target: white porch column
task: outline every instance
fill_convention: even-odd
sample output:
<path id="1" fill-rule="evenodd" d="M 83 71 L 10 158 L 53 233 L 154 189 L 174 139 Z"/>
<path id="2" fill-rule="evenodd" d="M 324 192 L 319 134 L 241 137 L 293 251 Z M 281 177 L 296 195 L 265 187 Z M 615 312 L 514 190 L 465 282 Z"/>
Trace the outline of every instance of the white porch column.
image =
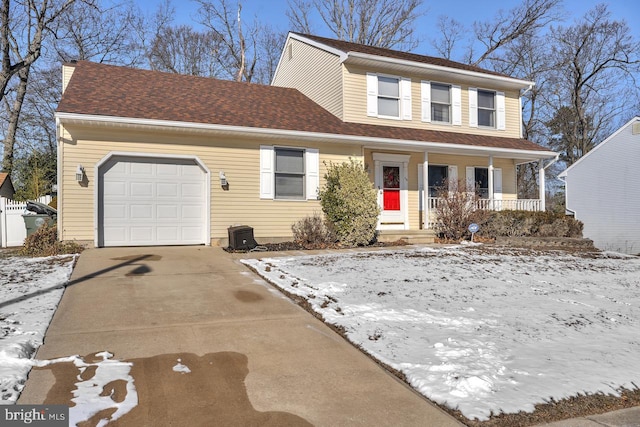
<path id="1" fill-rule="evenodd" d="M 539 184 L 539 195 L 541 211 L 546 211 L 546 190 L 545 177 L 544 160 L 540 159 L 538 164 Z"/>
<path id="2" fill-rule="evenodd" d="M 424 152 L 423 165 L 422 171 L 423 177 L 422 175 L 423 188 L 422 192 L 423 206 L 422 210 L 423 212 L 423 219 L 422 217 L 423 225 L 423 229 L 429 229 L 429 219 L 430 213 L 429 209 L 430 207 L 428 201 L 429 194 L 428 169 L 428 152 Z"/>
<path id="3" fill-rule="evenodd" d="M 493 203 L 494 197 L 494 164 L 493 156 L 489 156 L 488 175 L 488 190 L 489 206 L 490 210 L 494 210 L 494 201 Z"/>

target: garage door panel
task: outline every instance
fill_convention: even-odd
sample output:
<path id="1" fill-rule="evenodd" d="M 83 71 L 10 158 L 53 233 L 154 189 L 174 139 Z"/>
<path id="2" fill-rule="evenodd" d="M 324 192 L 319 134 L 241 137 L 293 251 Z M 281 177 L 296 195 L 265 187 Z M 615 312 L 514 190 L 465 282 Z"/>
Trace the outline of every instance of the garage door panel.
<path id="1" fill-rule="evenodd" d="M 159 220 L 180 220 L 179 213 L 179 207 L 175 205 L 156 205 L 156 218 Z"/>
<path id="2" fill-rule="evenodd" d="M 130 195 L 133 197 L 154 197 L 155 195 L 154 188 L 154 184 L 150 182 L 131 182 L 130 185 Z"/>
<path id="3" fill-rule="evenodd" d="M 161 177 L 167 177 L 174 178 L 180 176 L 181 165 L 171 164 L 157 164 L 157 175 Z"/>
<path id="4" fill-rule="evenodd" d="M 184 197 L 201 198 L 203 193 L 203 185 L 200 183 L 183 183 L 180 188 L 182 196 Z"/>
<path id="5" fill-rule="evenodd" d="M 158 183 L 156 188 L 156 194 L 159 199 L 164 198 L 175 198 L 179 197 L 179 185 L 176 183 Z"/>
<path id="6" fill-rule="evenodd" d="M 181 211 L 181 218 L 185 220 L 194 220 L 198 222 L 204 219 L 203 214 L 203 210 L 199 209 L 197 205 L 184 205 L 180 207 Z"/>
<path id="7" fill-rule="evenodd" d="M 133 162 L 129 162 L 129 174 L 139 176 L 153 176 L 155 175 L 154 171 L 155 165 L 151 163 Z"/>
<path id="8" fill-rule="evenodd" d="M 104 184 L 104 193 L 105 197 L 110 197 L 127 196 L 127 186 L 126 182 L 122 181 L 111 181 Z"/>
<path id="9" fill-rule="evenodd" d="M 130 213 L 129 220 L 150 220 L 154 219 L 154 214 L 153 216 L 154 209 L 153 205 L 147 204 L 132 204 L 130 207 Z"/>
<path id="10" fill-rule="evenodd" d="M 115 242 L 124 242 L 128 240 L 127 230 L 122 227 L 113 227 L 105 226 L 104 229 L 105 235 L 108 235 L 111 240 Z"/>
<path id="11" fill-rule="evenodd" d="M 179 159 L 137 159 L 125 156 L 112 158 L 100 170 L 99 244 L 105 246 L 129 246 L 199 244 L 206 243 L 206 218 L 208 214 L 206 201 L 207 175 L 194 161 Z"/>
<path id="12" fill-rule="evenodd" d="M 127 218 L 127 206 L 123 204 L 110 204 L 104 206 L 104 214 L 106 218 L 117 220 L 122 220 Z"/>

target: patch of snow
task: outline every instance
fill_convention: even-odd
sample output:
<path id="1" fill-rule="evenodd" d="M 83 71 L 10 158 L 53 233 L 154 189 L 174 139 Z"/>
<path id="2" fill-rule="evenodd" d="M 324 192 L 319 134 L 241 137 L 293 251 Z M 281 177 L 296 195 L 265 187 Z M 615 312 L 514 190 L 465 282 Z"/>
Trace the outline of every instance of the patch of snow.
<path id="1" fill-rule="evenodd" d="M 181 374 L 191 373 L 191 371 L 187 366 L 182 364 L 181 361 L 181 359 L 177 359 L 177 363 L 178 362 L 173 368 L 173 371 L 183 373 Z"/>
<path id="2" fill-rule="evenodd" d="M 43 341 L 44 335 L 64 291 L 64 287 L 72 271 L 75 256 L 67 256 L 31 258 L 13 256 L 0 258 L 0 404 L 14 404 L 24 386 L 28 374 L 33 364 L 31 359 Z"/>
<path id="3" fill-rule="evenodd" d="M 342 327 L 351 341 L 382 362 L 404 373 L 412 386 L 430 399 L 461 411 L 469 419 L 487 420 L 491 413 L 533 411 L 536 404 L 586 393 L 607 393 L 616 395 L 621 386 L 634 390 L 640 382 L 640 367 L 637 363 L 640 345 L 637 333 L 640 323 L 640 258 L 611 253 L 583 256 L 562 252 L 539 252 L 471 245 L 395 251 L 365 252 L 250 260 L 242 260 L 271 283 L 291 294 L 303 297 L 328 322 Z"/>

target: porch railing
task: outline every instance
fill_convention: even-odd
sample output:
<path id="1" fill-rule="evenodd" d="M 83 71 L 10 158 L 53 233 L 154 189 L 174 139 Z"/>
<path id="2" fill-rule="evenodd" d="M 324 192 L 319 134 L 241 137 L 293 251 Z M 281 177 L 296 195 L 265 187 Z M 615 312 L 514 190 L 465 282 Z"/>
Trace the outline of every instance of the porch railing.
<path id="1" fill-rule="evenodd" d="M 519 199 L 515 200 L 479 199 L 473 202 L 475 205 L 475 209 L 490 210 L 513 210 L 536 211 L 542 211 L 542 204 L 540 199 Z M 434 197 L 429 197 L 427 200 L 427 220 L 429 228 L 432 228 L 435 224 L 435 216 L 436 208 L 442 203 L 444 203 L 445 199 Z"/>

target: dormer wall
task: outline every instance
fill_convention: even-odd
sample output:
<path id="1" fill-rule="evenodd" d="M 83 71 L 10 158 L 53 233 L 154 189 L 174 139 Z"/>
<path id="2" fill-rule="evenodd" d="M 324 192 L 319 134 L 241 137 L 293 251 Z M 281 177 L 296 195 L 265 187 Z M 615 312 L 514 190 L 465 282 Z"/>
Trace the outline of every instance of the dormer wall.
<path id="1" fill-rule="evenodd" d="M 272 85 L 297 89 L 318 104 L 339 118 L 343 120 L 343 108 L 342 83 L 343 75 L 341 61 L 338 54 L 334 54 L 302 42 L 293 38 L 289 38 L 282 54 Z"/>
<path id="2" fill-rule="evenodd" d="M 343 121 L 389 126 L 415 128 L 483 135 L 521 138 L 520 90 L 506 90 L 495 86 L 471 84 L 453 73 L 447 79 L 424 72 L 419 74 L 394 71 L 382 68 L 375 69 L 352 65 L 342 64 L 342 76 L 344 84 L 343 101 Z M 388 78 L 392 82 L 399 81 L 399 115 L 387 115 L 372 106 L 379 94 L 372 93 L 372 87 L 375 83 L 376 77 Z M 432 91 L 434 87 L 449 88 L 449 109 L 444 118 L 435 116 L 431 110 L 431 103 L 435 102 Z M 483 126 L 478 120 L 478 90 L 481 95 L 493 94 L 493 112 L 488 109 L 486 114 L 493 114 L 492 124 Z M 473 98 L 475 96 L 475 107 L 471 107 Z"/>

